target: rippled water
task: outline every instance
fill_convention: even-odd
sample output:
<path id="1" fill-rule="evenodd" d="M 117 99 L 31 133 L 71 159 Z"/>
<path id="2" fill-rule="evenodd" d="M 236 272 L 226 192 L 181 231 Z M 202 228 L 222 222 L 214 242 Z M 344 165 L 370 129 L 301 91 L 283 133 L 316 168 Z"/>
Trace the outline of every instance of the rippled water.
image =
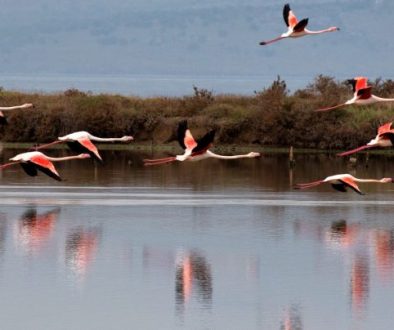
<path id="1" fill-rule="evenodd" d="M 350 166 L 346 161 L 323 155 L 297 156 L 295 169 L 289 170 L 286 155 L 267 155 L 259 159 L 232 161 L 207 160 L 197 163 L 180 163 L 148 168 L 142 166 L 142 158 L 164 155 L 129 151 L 104 151 L 105 165 L 96 165 L 89 160 L 55 164 L 65 181 L 59 183 L 42 175 L 35 178 L 27 177 L 18 166 L 0 172 L 0 306 L 2 317 L 1 329 L 385 329 L 392 328 L 391 311 L 394 301 L 394 185 L 362 185 L 366 197 L 350 192 L 345 194 L 323 187 L 302 191 L 292 190 L 293 183 L 312 181 L 332 174 L 349 172 L 360 177 L 394 176 L 393 159 L 372 155 L 367 162 L 363 156 L 356 166 Z M 4 150 L 1 156 L 3 163 L 20 150 Z M 53 155 L 67 152 L 54 149 Z"/>

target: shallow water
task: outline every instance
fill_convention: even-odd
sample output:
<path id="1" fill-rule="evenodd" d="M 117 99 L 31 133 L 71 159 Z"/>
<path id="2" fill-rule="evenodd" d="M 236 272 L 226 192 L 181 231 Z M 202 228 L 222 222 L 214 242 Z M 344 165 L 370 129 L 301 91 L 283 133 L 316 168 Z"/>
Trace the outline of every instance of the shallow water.
<path id="1" fill-rule="evenodd" d="M 394 210 L 394 185 L 362 185 L 366 197 L 351 192 L 344 194 L 322 187 L 296 192 L 292 187 L 294 183 L 312 181 L 332 174 L 349 172 L 360 177 L 393 177 L 394 169 L 392 159 L 381 156 L 361 157 L 357 165 L 350 167 L 346 161 L 325 155 L 297 156 L 295 169 L 289 170 L 286 155 L 267 155 L 261 158 L 232 161 L 207 160 L 196 163 L 180 163 L 148 168 L 142 166 L 143 157 L 161 157 L 166 155 L 125 151 L 104 151 L 105 165 L 97 165 L 88 160 L 55 164 L 65 181 L 59 183 L 42 175 L 35 178 L 27 177 L 19 167 L 9 168 L 0 173 L 0 277 L 2 329 L 319 329 L 388 329 L 392 327 L 391 308 L 394 302 L 394 227 L 392 214 Z M 21 150 L 2 150 L 2 162 Z M 67 151 L 53 150 L 49 154 L 60 155 Z"/>

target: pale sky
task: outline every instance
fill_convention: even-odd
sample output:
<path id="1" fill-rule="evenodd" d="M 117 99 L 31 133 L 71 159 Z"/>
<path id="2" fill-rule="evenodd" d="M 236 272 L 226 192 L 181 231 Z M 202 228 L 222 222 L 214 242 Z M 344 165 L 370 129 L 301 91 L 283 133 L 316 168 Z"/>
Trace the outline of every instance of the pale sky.
<path id="1" fill-rule="evenodd" d="M 0 74 L 138 74 L 241 75 L 303 76 L 312 77 L 320 73 L 341 77 L 360 75 L 388 78 L 394 77 L 393 63 L 394 43 L 392 39 L 394 4 L 392 0 L 299 0 L 289 3 L 299 19 L 309 17 L 309 29 L 318 29 L 334 26 L 341 27 L 340 32 L 282 42 L 264 47 L 257 45 L 261 40 L 275 37 L 286 31 L 282 15 L 283 2 L 274 0 L 172 0 L 55 0 L 0 0 L 0 28 L 2 32 L 2 50 L 0 56 Z"/>

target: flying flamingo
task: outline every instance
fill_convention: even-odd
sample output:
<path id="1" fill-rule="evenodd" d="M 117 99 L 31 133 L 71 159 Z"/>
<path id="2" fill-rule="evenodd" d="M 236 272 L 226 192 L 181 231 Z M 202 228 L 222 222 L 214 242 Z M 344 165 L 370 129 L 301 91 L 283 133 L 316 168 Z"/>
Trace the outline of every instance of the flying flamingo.
<path id="1" fill-rule="evenodd" d="M 349 174 L 340 174 L 336 175 L 330 176 L 322 180 L 319 180 L 314 182 L 297 184 L 295 188 L 298 189 L 305 189 L 317 186 L 324 183 L 330 183 L 334 189 L 342 192 L 346 192 L 348 187 L 352 189 L 358 194 L 365 195 L 358 187 L 357 182 L 364 183 L 393 183 L 393 178 L 383 178 L 379 180 L 377 179 L 359 179 Z"/>
<path id="2" fill-rule="evenodd" d="M 0 107 L 0 124 L 7 124 L 7 121 L 4 115 L 3 111 L 10 111 L 19 109 L 23 109 L 35 107 L 30 103 L 26 103 L 21 105 L 16 106 L 4 107 Z"/>
<path id="3" fill-rule="evenodd" d="M 331 27 L 323 30 L 315 31 L 311 31 L 306 28 L 308 22 L 308 18 L 305 18 L 300 21 L 299 22 L 291 9 L 289 4 L 286 4 L 283 9 L 283 17 L 288 28 L 288 31 L 284 33 L 279 37 L 272 40 L 260 42 L 260 45 L 267 45 L 274 42 L 287 38 L 295 38 L 302 37 L 308 35 L 315 35 L 324 33 L 329 32 L 339 31 L 339 28 L 335 27 Z"/>
<path id="4" fill-rule="evenodd" d="M 188 127 L 187 121 L 185 120 L 179 123 L 177 133 L 178 142 L 184 151 L 184 155 L 179 155 L 172 157 L 163 158 L 159 159 L 144 159 L 144 165 L 148 166 L 174 162 L 175 161 L 196 161 L 205 159 L 210 158 L 223 159 L 230 160 L 228 159 L 251 158 L 255 158 L 260 156 L 260 153 L 255 152 L 251 152 L 247 154 L 236 155 L 230 156 L 220 155 L 216 154 L 209 150 L 212 145 L 214 138 L 215 134 L 215 130 L 212 130 L 207 133 L 201 138 L 196 141 L 193 137 Z"/>
<path id="5" fill-rule="evenodd" d="M 391 128 L 393 122 L 389 122 L 379 127 L 378 132 L 378 133 L 375 138 L 365 145 L 354 149 L 352 150 L 337 154 L 339 155 L 337 156 L 346 156 L 357 152 L 365 149 L 381 147 L 390 147 L 394 146 L 394 129 Z"/>
<path id="6" fill-rule="evenodd" d="M 346 81 L 352 85 L 354 94 L 353 98 L 349 100 L 344 103 L 334 106 L 315 110 L 317 112 L 331 111 L 332 110 L 342 108 L 346 106 L 353 105 L 369 105 L 382 102 L 394 102 L 394 98 L 383 98 L 376 96 L 371 93 L 372 89 L 372 86 L 368 86 L 366 77 L 357 77 Z"/>
<path id="7" fill-rule="evenodd" d="M 42 149 L 55 144 L 66 142 L 69 148 L 73 151 L 79 153 L 87 153 L 93 158 L 101 162 L 103 161 L 95 145 L 90 141 L 105 142 L 128 142 L 133 140 L 133 136 L 124 136 L 120 138 L 101 138 L 94 136 L 89 133 L 85 131 L 79 131 L 60 137 L 55 141 L 51 143 L 32 148 L 38 150 Z"/>
<path id="8" fill-rule="evenodd" d="M 37 176 L 38 170 L 58 181 L 62 181 L 55 167 L 52 162 L 57 162 L 76 159 L 83 159 L 90 158 L 90 154 L 82 154 L 74 156 L 62 157 L 58 157 L 56 158 L 47 156 L 43 153 L 36 151 L 19 154 L 12 158 L 10 157 L 11 163 L 4 164 L 0 166 L 0 170 L 16 164 L 20 164 L 25 172 L 30 176 Z"/>

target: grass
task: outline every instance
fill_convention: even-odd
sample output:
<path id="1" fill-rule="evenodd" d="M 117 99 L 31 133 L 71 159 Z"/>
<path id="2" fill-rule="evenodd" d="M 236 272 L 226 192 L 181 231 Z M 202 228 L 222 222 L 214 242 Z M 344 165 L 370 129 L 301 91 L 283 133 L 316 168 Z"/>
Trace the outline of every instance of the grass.
<path id="1" fill-rule="evenodd" d="M 5 142 L 28 142 L 27 146 L 34 144 L 53 141 L 59 136 L 82 130 L 101 137 L 117 137 L 125 135 L 134 135 L 135 143 L 124 146 L 113 145 L 99 146 L 103 148 L 150 148 L 174 143 L 176 139 L 176 130 L 178 122 L 183 119 L 188 119 L 193 135 L 197 138 L 210 129 L 216 129 L 215 146 L 248 146 L 253 150 L 276 150 L 293 146 L 298 150 L 319 150 L 325 152 L 335 152 L 352 148 L 365 144 L 375 136 L 378 126 L 394 118 L 394 107 L 386 104 L 373 107 L 351 107 L 326 113 L 314 113 L 314 109 L 340 103 L 352 97 L 351 89 L 345 83 L 336 81 L 332 77 L 319 76 L 305 88 L 289 94 L 285 82 L 278 77 L 270 86 L 250 96 L 230 95 L 214 95 L 211 91 L 194 87 L 193 94 L 183 97 L 163 97 L 143 98 L 104 94 L 94 95 L 73 89 L 57 94 L 22 93 L 0 89 L 0 104 L 5 106 L 30 102 L 36 105 L 35 110 L 23 110 L 6 113 L 9 124 L 0 128 L 0 139 Z M 386 97 L 394 95 L 394 84 L 391 80 L 383 81 L 379 79 L 372 83 L 376 95 Z"/>

